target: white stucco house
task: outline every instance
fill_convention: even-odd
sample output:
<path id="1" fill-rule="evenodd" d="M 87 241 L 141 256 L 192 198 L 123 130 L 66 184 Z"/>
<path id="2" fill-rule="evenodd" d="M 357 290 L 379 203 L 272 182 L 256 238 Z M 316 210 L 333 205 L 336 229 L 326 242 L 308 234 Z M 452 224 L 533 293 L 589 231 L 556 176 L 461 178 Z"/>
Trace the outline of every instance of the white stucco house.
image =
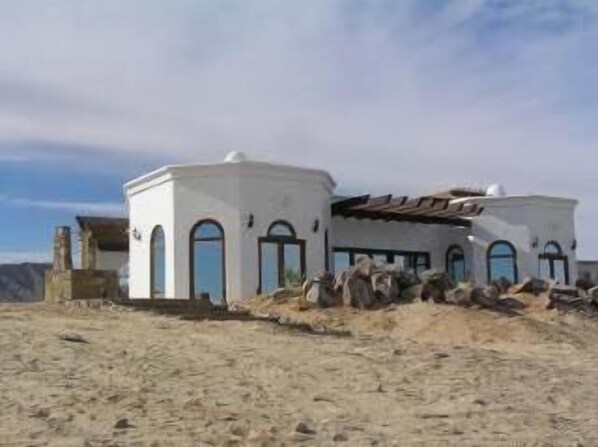
<path id="1" fill-rule="evenodd" d="M 420 272 L 430 268 L 446 269 L 456 280 L 468 278 L 480 284 L 504 276 L 514 282 L 527 276 L 550 277 L 562 283 L 571 283 L 576 277 L 575 200 L 542 196 L 509 196 L 497 185 L 483 193 L 458 189 L 419 198 L 384 196 L 339 197 L 334 195 L 336 183 L 326 171 L 246 160 L 244 154 L 232 153 L 223 162 L 214 164 L 167 166 L 128 182 L 124 187 L 129 213 L 129 294 L 131 298 L 195 298 L 206 292 L 214 302 L 230 304 L 310 276 L 322 269 L 338 271 L 352 264 L 359 254 Z"/>

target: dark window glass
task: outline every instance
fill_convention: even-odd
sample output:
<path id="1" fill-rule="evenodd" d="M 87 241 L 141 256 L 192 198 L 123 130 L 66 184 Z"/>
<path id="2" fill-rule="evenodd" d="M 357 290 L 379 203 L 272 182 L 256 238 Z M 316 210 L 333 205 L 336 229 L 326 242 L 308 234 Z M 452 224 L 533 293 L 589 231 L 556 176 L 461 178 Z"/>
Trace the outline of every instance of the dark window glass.
<path id="1" fill-rule="evenodd" d="M 353 248 L 334 248 L 335 270 L 337 274 L 357 262 L 360 257 L 368 257 L 372 259 L 377 263 L 391 263 L 402 269 L 413 270 L 417 275 L 430 268 L 430 258 L 428 253 L 373 249 Z"/>
<path id="2" fill-rule="evenodd" d="M 330 271 L 330 256 L 329 237 L 328 230 L 326 230 L 325 233 L 325 241 L 324 245 L 325 251 L 325 267 L 326 271 Z"/>
<path id="3" fill-rule="evenodd" d="M 225 293 L 224 233 L 218 223 L 211 221 L 204 221 L 195 226 L 191 235 L 191 282 L 192 286 L 191 295 L 195 298 L 199 298 L 203 294 L 208 294 L 211 301 L 217 304 L 224 304 L 226 298 Z"/>
<path id="4" fill-rule="evenodd" d="M 165 259 L 165 237 L 162 227 L 158 226 L 153 230 L 150 243 L 151 272 L 150 276 L 151 280 L 150 289 L 150 298 L 165 298 L 165 272 L 166 268 Z"/>
<path id="5" fill-rule="evenodd" d="M 448 249 L 447 253 L 446 264 L 446 268 L 447 272 L 452 279 L 456 282 L 462 282 L 467 279 L 467 275 L 465 262 L 465 258 L 463 250 L 460 246 L 453 246 Z"/>
<path id="6" fill-rule="evenodd" d="M 259 275 L 260 285 L 259 289 L 260 293 L 266 294 L 278 288 L 300 285 L 305 278 L 305 241 L 297 239 L 295 231 L 289 223 L 282 221 L 277 221 L 270 226 L 267 236 L 259 238 L 260 271 Z"/>
<path id="7" fill-rule="evenodd" d="M 539 275 L 541 278 L 554 280 L 560 284 L 568 284 L 569 280 L 568 275 L 568 257 L 563 255 L 560 245 L 554 241 L 550 241 L 545 245 L 543 253 L 539 254 Z"/>
<path id="8" fill-rule="evenodd" d="M 268 293 L 278 288 L 279 282 L 278 244 L 273 242 L 261 242 L 261 285 L 263 293 Z"/>
<path id="9" fill-rule="evenodd" d="M 512 283 L 517 283 L 517 275 L 516 252 L 513 246 L 509 243 L 505 241 L 498 241 L 491 245 L 487 253 L 487 258 L 488 280 L 490 282 L 504 277 Z"/>
<path id="10" fill-rule="evenodd" d="M 335 273 L 338 274 L 343 271 L 347 269 L 351 266 L 350 256 L 348 252 L 334 252 L 334 265 Z"/>

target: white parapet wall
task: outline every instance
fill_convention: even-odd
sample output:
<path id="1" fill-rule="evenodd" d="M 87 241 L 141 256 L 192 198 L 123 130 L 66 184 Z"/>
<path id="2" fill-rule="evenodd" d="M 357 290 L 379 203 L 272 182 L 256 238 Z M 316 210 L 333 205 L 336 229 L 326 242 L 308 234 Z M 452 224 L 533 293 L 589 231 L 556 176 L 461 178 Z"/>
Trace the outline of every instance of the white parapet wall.
<path id="1" fill-rule="evenodd" d="M 125 191 L 128 203 L 132 236 L 130 240 L 130 271 L 129 288 L 131 298 L 149 298 L 151 289 L 150 258 L 151 233 L 157 225 L 162 226 L 165 234 L 166 268 L 165 298 L 189 298 L 191 285 L 190 259 L 192 252 L 190 240 L 192 230 L 198 222 L 209 220 L 219 224 L 224 234 L 224 263 L 226 298 L 229 304 L 255 295 L 259 287 L 259 238 L 266 235 L 271 224 L 276 221 L 288 222 L 294 228 L 297 238 L 305 242 L 306 275 L 310 276 L 325 264 L 324 234 L 330 223 L 330 198 L 335 185 L 329 174 L 323 171 L 249 161 L 241 157 L 231 157 L 228 162 L 209 165 L 168 166 L 126 184 Z"/>
<path id="2" fill-rule="evenodd" d="M 490 246 L 497 241 L 506 241 L 513 245 L 516 250 L 517 271 L 519 280 L 529 276 L 539 276 L 539 258 L 548 243 L 555 242 L 561 247 L 563 254 L 567 259 L 569 283 L 573 283 L 577 277 L 575 221 L 574 215 L 577 201 L 570 199 L 532 195 L 532 196 L 483 197 L 463 200 L 476 203 L 485 208 L 483 213 L 473 219 L 471 243 L 472 247 L 475 281 L 482 284 L 488 281 L 487 253 Z"/>

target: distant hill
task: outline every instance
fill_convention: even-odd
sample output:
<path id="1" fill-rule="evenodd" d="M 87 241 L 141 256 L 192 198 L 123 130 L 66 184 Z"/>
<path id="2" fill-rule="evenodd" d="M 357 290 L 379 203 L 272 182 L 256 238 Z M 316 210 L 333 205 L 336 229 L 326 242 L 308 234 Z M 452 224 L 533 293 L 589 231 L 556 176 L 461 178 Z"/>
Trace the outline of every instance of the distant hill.
<path id="1" fill-rule="evenodd" d="M 43 300 L 44 280 L 45 271 L 51 268 L 51 264 L 35 263 L 23 263 L 21 264 L 6 264 L 0 265 L 0 302 L 26 302 Z"/>

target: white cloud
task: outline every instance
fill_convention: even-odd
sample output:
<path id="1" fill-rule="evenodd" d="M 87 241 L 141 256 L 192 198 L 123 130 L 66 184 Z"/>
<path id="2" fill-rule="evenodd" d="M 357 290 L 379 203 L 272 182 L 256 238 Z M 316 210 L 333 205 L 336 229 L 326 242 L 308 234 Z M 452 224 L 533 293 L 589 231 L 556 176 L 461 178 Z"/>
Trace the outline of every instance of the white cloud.
<path id="1" fill-rule="evenodd" d="M 34 139 L 128 150 L 141 158 L 166 154 L 177 160 L 202 161 L 218 159 L 231 149 L 243 150 L 257 158 L 322 167 L 331 171 L 344 189 L 372 192 L 416 193 L 455 184 L 485 185 L 496 182 L 505 183 L 509 191 L 532 192 L 580 197 L 580 248 L 598 244 L 589 217 L 595 213 L 593 180 L 596 159 L 598 98 L 597 2 L 585 0 L 501 1 L 501 8 L 476 0 L 450 0 L 435 11 L 422 11 L 424 2 L 256 1 L 176 2 L 21 2 L 3 5 L 0 21 L 0 139 Z"/>
<path id="2" fill-rule="evenodd" d="M 124 206 L 122 203 L 102 202 L 75 202 L 61 201 L 39 200 L 35 200 L 23 198 L 14 198 L 4 195 L 0 195 L 0 202 L 10 206 L 39 209 L 66 211 L 76 213 L 95 214 L 100 215 L 119 216 L 124 214 Z"/>

